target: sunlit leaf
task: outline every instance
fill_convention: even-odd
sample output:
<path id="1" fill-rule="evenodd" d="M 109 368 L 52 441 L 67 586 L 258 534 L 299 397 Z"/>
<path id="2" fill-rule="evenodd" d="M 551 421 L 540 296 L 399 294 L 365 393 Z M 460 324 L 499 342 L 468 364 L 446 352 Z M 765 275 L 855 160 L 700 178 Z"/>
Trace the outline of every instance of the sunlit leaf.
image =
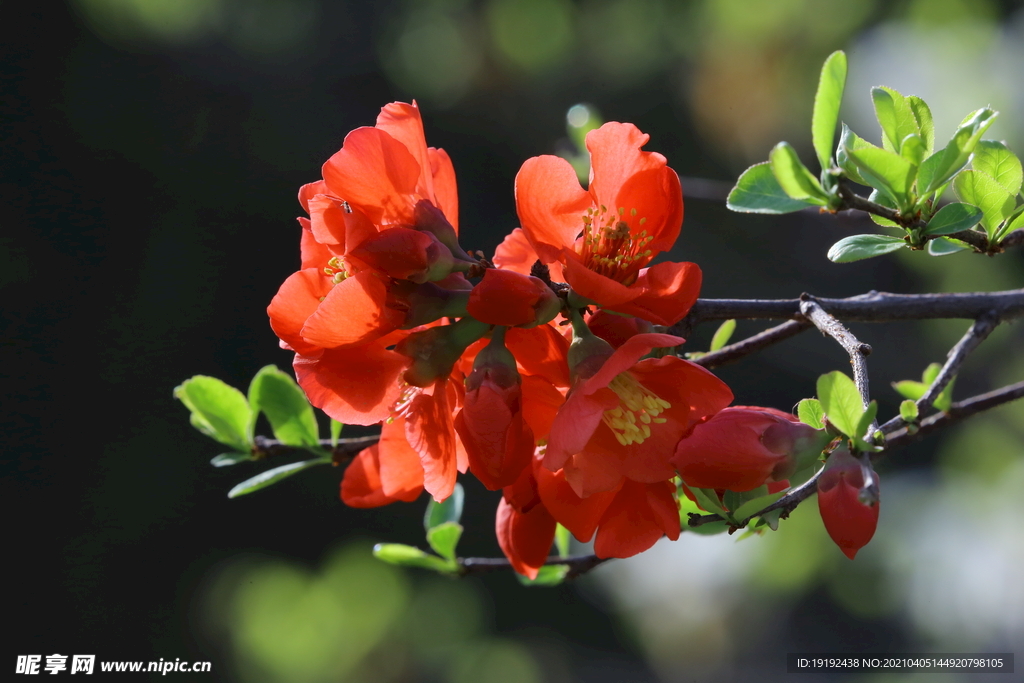
<path id="1" fill-rule="evenodd" d="M 914 114 L 923 143 L 924 142 L 926 150 L 926 155 L 930 155 L 934 150 L 934 125 L 932 115 L 929 107 L 920 97 L 914 96 L 907 96 L 906 100 Z"/>
<path id="2" fill-rule="evenodd" d="M 778 492 L 749 500 L 734 510 L 733 515 L 737 521 L 742 521 L 753 514 L 763 509 L 785 495 L 785 492 Z"/>
<path id="3" fill-rule="evenodd" d="M 836 151 L 836 160 L 837 164 L 848 178 L 859 184 L 869 186 L 869 182 L 861 176 L 856 165 L 849 157 L 847 150 L 878 149 L 877 147 L 856 135 L 847 125 L 843 123 L 841 136 Z"/>
<path id="4" fill-rule="evenodd" d="M 343 424 L 331 418 L 330 423 L 330 435 L 332 448 L 337 446 L 339 437 L 342 432 Z"/>
<path id="5" fill-rule="evenodd" d="M 874 188 L 869 196 L 869 200 L 882 206 L 896 211 L 897 207 L 894 201 L 885 193 Z M 873 213 L 869 213 L 868 216 L 872 222 L 884 227 L 891 227 L 903 230 L 905 229 L 896 222 Z"/>
<path id="6" fill-rule="evenodd" d="M 228 497 L 232 498 L 251 493 L 276 483 L 299 472 L 314 466 L 331 463 L 331 458 L 317 458 L 304 461 L 291 463 L 268 470 L 238 484 L 229 491 Z"/>
<path id="7" fill-rule="evenodd" d="M 844 238 L 833 245 L 826 256 L 835 263 L 846 263 L 884 255 L 906 246 L 906 242 L 901 238 L 884 235 L 855 235 Z"/>
<path id="8" fill-rule="evenodd" d="M 428 504 L 424 517 L 424 527 L 428 532 L 433 528 L 447 522 L 459 522 L 462 514 L 464 498 L 464 491 L 460 483 L 456 483 L 452 494 L 442 502 L 431 499 Z"/>
<path id="9" fill-rule="evenodd" d="M 869 403 L 867 408 L 861 416 L 858 422 L 855 436 L 859 438 L 864 438 L 869 434 L 870 428 L 876 417 L 878 408 L 876 401 L 873 400 Z"/>
<path id="10" fill-rule="evenodd" d="M 985 172 L 976 170 L 967 170 L 959 174 L 954 181 L 954 188 L 959 199 L 981 209 L 983 213 L 981 223 L 989 237 L 993 240 L 1000 224 L 1013 213 L 1015 206 L 1015 198 L 1001 185 Z"/>
<path id="11" fill-rule="evenodd" d="M 807 399 L 803 399 L 798 403 L 797 412 L 800 421 L 816 429 L 824 429 L 824 409 L 819 400 L 812 398 Z"/>
<path id="12" fill-rule="evenodd" d="M 186 381 L 174 389 L 174 396 L 184 404 L 191 412 L 190 421 L 195 427 L 208 436 L 239 451 L 251 451 L 252 443 L 249 427 L 252 413 L 245 397 L 240 391 L 213 377 L 198 375 Z"/>
<path id="13" fill-rule="evenodd" d="M 970 204 L 957 202 L 949 204 L 941 208 L 929 221 L 924 232 L 925 235 L 948 235 L 972 228 L 981 220 L 983 213 L 978 207 Z"/>
<path id="14" fill-rule="evenodd" d="M 925 157 L 926 151 L 924 143 L 921 137 L 918 133 L 912 133 L 903 139 L 900 148 L 900 155 L 914 166 L 919 166 Z"/>
<path id="15" fill-rule="evenodd" d="M 560 524 L 556 524 L 555 543 L 556 548 L 560 557 L 568 557 L 570 550 L 570 533 L 568 529 Z"/>
<path id="16" fill-rule="evenodd" d="M 418 548 L 402 544 L 387 543 L 374 545 L 373 556 L 380 560 L 394 565 L 430 569 L 442 573 L 453 573 L 457 571 L 457 567 L 439 557 L 431 555 Z"/>
<path id="17" fill-rule="evenodd" d="M 736 319 L 730 319 L 721 324 L 713 336 L 710 346 L 710 352 L 717 351 L 724 347 L 729 341 L 736 328 Z"/>
<path id="18" fill-rule="evenodd" d="M 218 455 L 211 459 L 210 464 L 216 467 L 222 467 L 234 465 L 240 462 L 252 460 L 252 455 L 249 453 L 235 453 L 226 453 Z"/>
<path id="19" fill-rule="evenodd" d="M 319 440 L 318 426 L 314 412 L 303 391 L 290 376 L 271 364 L 262 368 L 254 377 L 249 387 L 248 396 L 254 417 L 256 413 L 261 412 L 266 415 L 276 438 L 286 445 L 313 447 L 318 446 Z"/>
<path id="20" fill-rule="evenodd" d="M 1018 157 L 1001 142 L 990 140 L 980 140 L 976 146 L 971 164 L 973 169 L 986 173 L 1007 190 L 1013 197 L 1021 191 L 1022 180 L 1024 180 L 1024 170 Z"/>
<path id="21" fill-rule="evenodd" d="M 928 388 L 928 384 L 911 380 L 904 380 L 892 383 L 893 388 L 906 399 L 913 401 L 917 401 L 924 395 Z"/>
<path id="22" fill-rule="evenodd" d="M 827 204 L 828 196 L 822 188 L 817 178 L 810 173 L 800 160 L 794 148 L 788 142 L 780 142 L 772 150 L 769 156 L 772 171 L 781 188 L 791 198 L 822 206 Z"/>
<path id="23" fill-rule="evenodd" d="M 916 174 L 916 167 L 898 154 L 884 149 L 874 148 L 864 148 L 855 150 L 850 149 L 846 150 L 850 160 L 856 167 L 861 177 L 871 186 L 889 195 L 898 207 L 904 207 L 908 202 L 908 196 Z"/>
<path id="24" fill-rule="evenodd" d="M 804 209 L 812 204 L 808 202 L 792 199 L 781 187 L 772 172 L 770 162 L 762 162 L 747 169 L 739 178 L 736 185 L 730 193 L 727 200 L 727 207 L 733 211 L 753 213 L 776 214 L 790 213 Z"/>
<path id="25" fill-rule="evenodd" d="M 882 129 L 883 135 L 882 141 L 884 149 L 898 154 L 902 152 L 902 141 L 911 134 L 920 134 L 916 118 L 913 111 L 903 95 L 890 88 L 883 86 L 872 88 L 871 93 L 877 119 Z"/>
<path id="26" fill-rule="evenodd" d="M 454 561 L 456 556 L 455 550 L 463 532 L 463 527 L 456 522 L 445 522 L 434 527 L 428 530 L 426 537 L 429 544 L 434 551 L 443 558 Z"/>
<path id="27" fill-rule="evenodd" d="M 818 377 L 817 386 L 817 392 L 818 396 L 829 422 L 845 435 L 851 437 L 856 436 L 859 421 L 864 412 L 864 408 L 861 397 L 856 385 L 852 379 L 840 371 L 834 371 Z"/>
<path id="28" fill-rule="evenodd" d="M 948 145 L 925 159 L 919 168 L 917 181 L 919 194 L 926 195 L 937 190 L 943 186 L 965 166 L 983 134 L 994 121 L 998 113 L 988 108 L 984 108 L 976 111 L 967 117 L 954 134 Z"/>
<path id="29" fill-rule="evenodd" d="M 812 142 L 822 169 L 828 169 L 831 165 L 832 147 L 835 135 L 847 74 L 847 59 L 844 51 L 836 51 L 831 54 L 823 64 L 814 101 L 812 120 Z"/>
<path id="30" fill-rule="evenodd" d="M 900 407 L 900 415 L 903 420 L 907 422 L 914 422 L 917 420 L 919 413 L 918 407 L 915 401 L 908 399 L 901 402 Z"/>
<path id="31" fill-rule="evenodd" d="M 971 249 L 970 246 L 958 240 L 955 240 L 944 237 L 939 237 L 928 242 L 928 253 L 933 256 L 944 256 Z"/>
<path id="32" fill-rule="evenodd" d="M 531 587 L 554 586 L 561 584 L 564 580 L 570 569 L 569 565 L 547 565 L 540 567 L 537 576 L 533 580 L 517 573 L 516 577 L 522 585 Z"/>

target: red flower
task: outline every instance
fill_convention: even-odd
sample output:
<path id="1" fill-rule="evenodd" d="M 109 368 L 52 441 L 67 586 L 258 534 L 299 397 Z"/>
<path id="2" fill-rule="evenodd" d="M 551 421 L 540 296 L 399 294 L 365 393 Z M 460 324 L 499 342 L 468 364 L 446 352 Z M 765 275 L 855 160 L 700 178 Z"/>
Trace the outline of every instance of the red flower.
<path id="1" fill-rule="evenodd" d="M 679 442 L 672 460 L 684 482 L 691 487 L 745 491 L 757 488 L 769 481 L 782 481 L 817 458 L 828 439 L 824 432 L 801 423 L 792 415 L 765 408 L 736 406 L 727 408 L 695 427 L 691 434 Z"/>
<path id="2" fill-rule="evenodd" d="M 566 478 L 578 495 L 585 498 L 596 492 L 616 489 L 623 477 L 642 483 L 664 482 L 676 474 L 670 460 L 678 442 L 700 420 L 719 411 L 732 401 L 732 393 L 724 383 L 705 369 L 675 356 L 638 360 L 654 348 L 676 346 L 682 342 L 682 338 L 661 334 L 641 334 L 628 339 L 620 348 L 604 357 L 594 356 L 576 365 L 577 378 L 551 429 L 543 465 L 550 470 L 564 469 Z"/>
<path id="3" fill-rule="evenodd" d="M 678 236 L 683 216 L 683 201 L 678 177 L 661 154 L 639 151 L 649 138 L 633 125 L 611 122 L 587 134 L 587 146 L 591 153 L 592 171 L 588 191 L 581 188 L 571 164 L 556 156 L 536 156 L 525 163 L 516 178 L 516 207 L 526 235 L 542 262 L 563 264 L 566 280 L 577 294 L 617 312 L 635 315 L 660 324 L 670 325 L 682 318 L 697 299 L 702 275 L 696 264 L 666 262 L 645 268 L 658 253 L 670 249 Z"/>
<path id="4" fill-rule="evenodd" d="M 522 274 L 512 270 L 486 269 L 481 281 L 473 289 L 469 296 L 467 312 L 479 321 L 494 325 L 509 326 L 532 326 L 549 322 L 556 317 L 561 307 L 561 302 L 552 290 L 538 278 Z"/>
<path id="5" fill-rule="evenodd" d="M 832 539 L 845 555 L 852 560 L 858 551 L 870 541 L 876 530 L 879 513 L 879 503 L 877 499 L 878 476 L 869 466 L 865 466 L 844 449 L 833 452 L 828 459 L 824 471 L 817 481 L 819 511 L 826 529 Z M 865 473 L 873 479 L 873 487 L 865 487 Z"/>
<path id="6" fill-rule="evenodd" d="M 409 445 L 405 438 L 405 427 L 401 420 L 383 424 L 379 442 L 361 451 L 347 468 L 341 486 L 341 495 L 343 502 L 352 507 L 366 508 L 382 506 L 397 501 L 412 502 L 423 492 L 423 471 L 419 456 Z"/>

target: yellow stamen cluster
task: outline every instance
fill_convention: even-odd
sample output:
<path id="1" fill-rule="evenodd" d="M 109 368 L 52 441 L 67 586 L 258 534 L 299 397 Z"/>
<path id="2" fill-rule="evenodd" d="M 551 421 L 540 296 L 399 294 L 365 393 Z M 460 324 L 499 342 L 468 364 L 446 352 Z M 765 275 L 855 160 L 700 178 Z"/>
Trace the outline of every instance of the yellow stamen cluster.
<path id="1" fill-rule="evenodd" d="M 335 256 L 330 259 L 327 266 L 323 270 L 324 274 L 331 278 L 333 284 L 337 284 L 348 277 L 350 275 L 342 258 Z"/>
<path id="2" fill-rule="evenodd" d="M 622 282 L 630 278 L 652 258 L 653 252 L 646 247 L 654 238 L 644 229 L 634 236 L 631 231 L 630 221 L 637 217 L 637 209 L 631 209 L 627 220 L 625 207 L 620 207 L 617 212 L 611 212 L 603 205 L 598 208 L 590 208 L 582 218 L 584 227 L 577 245 L 577 250 L 588 268 L 617 281 Z M 641 227 L 647 218 L 641 218 L 636 224 Z"/>
<path id="3" fill-rule="evenodd" d="M 608 386 L 620 397 L 619 406 L 603 412 L 602 420 L 611 430 L 620 444 L 624 446 L 643 443 L 651 434 L 651 424 L 663 424 L 667 419 L 658 416 L 672 405 L 659 397 L 641 384 L 627 371 L 615 377 Z"/>

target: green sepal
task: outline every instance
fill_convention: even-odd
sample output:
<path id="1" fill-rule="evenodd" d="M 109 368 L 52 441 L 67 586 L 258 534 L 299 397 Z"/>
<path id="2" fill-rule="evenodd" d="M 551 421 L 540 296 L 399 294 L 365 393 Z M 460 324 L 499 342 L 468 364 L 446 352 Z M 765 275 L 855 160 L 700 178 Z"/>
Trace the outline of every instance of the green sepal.
<path id="1" fill-rule="evenodd" d="M 271 364 L 262 368 L 254 377 L 249 387 L 248 398 L 254 424 L 257 415 L 261 412 L 267 416 L 274 435 L 281 443 L 290 446 L 314 448 L 319 447 L 319 430 L 313 409 L 304 393 L 291 376 Z"/>
<path id="2" fill-rule="evenodd" d="M 824 422 L 825 412 L 820 401 L 814 398 L 807 398 L 800 401 L 797 406 L 797 415 L 801 422 L 816 429 L 824 429 L 825 425 Z"/>
<path id="3" fill-rule="evenodd" d="M 231 453 L 225 453 L 218 455 L 211 459 L 210 464 L 215 467 L 221 467 L 230 466 L 245 461 L 249 461 L 253 459 L 251 453 L 243 453 L 233 452 Z"/>
<path id="4" fill-rule="evenodd" d="M 429 545 L 438 555 L 454 563 L 456 556 L 456 547 L 460 539 L 463 532 L 463 527 L 456 522 L 445 522 L 428 530 L 426 536 Z"/>
<path id="5" fill-rule="evenodd" d="M 864 412 L 864 408 L 860 394 L 853 380 L 841 371 L 834 371 L 819 377 L 817 381 L 817 394 L 829 422 L 842 433 L 849 437 L 855 437 L 860 419 Z"/>
<path id="6" fill-rule="evenodd" d="M 819 182 L 802 163 L 794 148 L 788 142 L 780 142 L 770 152 L 769 161 L 773 173 L 779 185 L 787 195 L 793 199 L 816 205 L 826 206 L 829 199 L 828 195 L 821 186 Z"/>
<path id="7" fill-rule="evenodd" d="M 813 144 L 822 170 L 830 169 L 832 151 L 847 74 L 847 59 L 845 53 L 840 50 L 832 53 L 823 64 L 814 101 L 811 127 Z"/>
<path id="8" fill-rule="evenodd" d="M 927 224 L 923 234 L 930 236 L 939 236 L 952 234 L 972 228 L 982 219 L 983 214 L 982 210 L 972 204 L 958 202 L 948 204 L 939 209 Z"/>
<path id="9" fill-rule="evenodd" d="M 330 435 L 332 448 L 337 446 L 339 437 L 342 432 L 343 424 L 331 418 L 330 421 Z"/>
<path id="10" fill-rule="evenodd" d="M 897 250 L 907 245 L 905 240 L 898 237 L 883 235 L 864 234 L 846 237 L 835 243 L 829 250 L 827 256 L 832 261 L 838 263 L 846 263 L 880 256 Z"/>
<path id="11" fill-rule="evenodd" d="M 324 457 L 291 463 L 268 470 L 246 480 L 233 487 L 228 493 L 228 497 L 232 498 L 251 493 L 276 483 L 299 472 L 314 466 L 331 463 L 331 457 Z"/>
<path id="12" fill-rule="evenodd" d="M 536 578 L 532 579 L 517 573 L 516 576 L 520 584 L 529 587 L 547 587 L 560 585 L 565 579 L 570 569 L 568 565 L 560 565 L 545 565 L 539 568 Z"/>
<path id="13" fill-rule="evenodd" d="M 458 567 L 454 563 L 448 562 L 439 557 L 429 554 L 418 548 L 402 544 L 388 543 L 374 545 L 373 555 L 378 559 L 387 563 L 399 566 L 424 568 L 445 574 L 457 573 Z"/>
<path id="14" fill-rule="evenodd" d="M 813 204 L 804 201 L 792 199 L 781 187 L 772 172 L 770 162 L 762 162 L 747 169 L 738 179 L 735 187 L 731 190 L 727 200 L 727 208 L 733 211 L 740 212 L 770 214 L 784 214 L 802 210 Z"/>
<path id="15" fill-rule="evenodd" d="M 464 491 L 460 483 L 456 483 L 451 495 L 443 501 L 439 502 L 432 498 L 428 503 L 424 517 L 424 527 L 427 532 L 440 525 L 449 522 L 459 523 L 463 511 Z"/>
<path id="16" fill-rule="evenodd" d="M 722 323 L 715 332 L 711 341 L 709 352 L 717 351 L 724 347 L 728 343 L 736 328 L 736 319 L 730 319 Z"/>
<path id="17" fill-rule="evenodd" d="M 239 451 L 252 451 L 252 437 L 250 429 L 250 422 L 253 414 L 245 397 L 240 391 L 218 379 L 210 376 L 197 375 L 185 381 L 174 389 L 173 394 L 179 400 L 190 410 L 190 423 L 204 434 Z"/>

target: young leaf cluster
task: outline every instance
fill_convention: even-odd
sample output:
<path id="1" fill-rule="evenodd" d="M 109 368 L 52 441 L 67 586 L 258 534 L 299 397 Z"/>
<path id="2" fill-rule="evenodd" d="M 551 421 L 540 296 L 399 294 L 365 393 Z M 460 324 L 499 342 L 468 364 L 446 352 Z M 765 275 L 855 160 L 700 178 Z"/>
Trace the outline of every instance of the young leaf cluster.
<path id="1" fill-rule="evenodd" d="M 790 144 L 782 141 L 769 154 L 769 161 L 753 166 L 741 175 L 727 202 L 734 211 L 765 213 L 786 213 L 816 206 L 831 212 L 849 208 L 866 210 L 877 224 L 902 231 L 902 235 L 870 234 L 848 236 L 832 246 L 827 257 L 836 262 L 849 262 L 886 254 L 901 248 L 922 249 L 927 245 L 929 253 L 937 256 L 953 253 L 983 243 L 990 254 L 998 251 L 1000 242 L 1011 232 L 1024 226 L 1024 203 L 1018 205 L 1022 186 L 1021 161 L 1001 142 L 980 139 L 998 115 L 986 106 L 966 116 L 945 146 L 937 150 L 934 124 L 930 108 L 920 97 L 904 95 L 886 86 L 873 87 L 870 94 L 881 130 L 881 147 L 857 135 L 845 123 L 833 157 L 832 150 L 847 71 L 846 54 L 837 50 L 824 63 L 814 104 L 811 138 L 822 170 L 818 179 L 805 167 Z M 840 183 L 845 180 L 872 188 L 869 198 L 860 197 Z M 939 200 L 951 186 L 959 201 L 939 207 Z"/>

